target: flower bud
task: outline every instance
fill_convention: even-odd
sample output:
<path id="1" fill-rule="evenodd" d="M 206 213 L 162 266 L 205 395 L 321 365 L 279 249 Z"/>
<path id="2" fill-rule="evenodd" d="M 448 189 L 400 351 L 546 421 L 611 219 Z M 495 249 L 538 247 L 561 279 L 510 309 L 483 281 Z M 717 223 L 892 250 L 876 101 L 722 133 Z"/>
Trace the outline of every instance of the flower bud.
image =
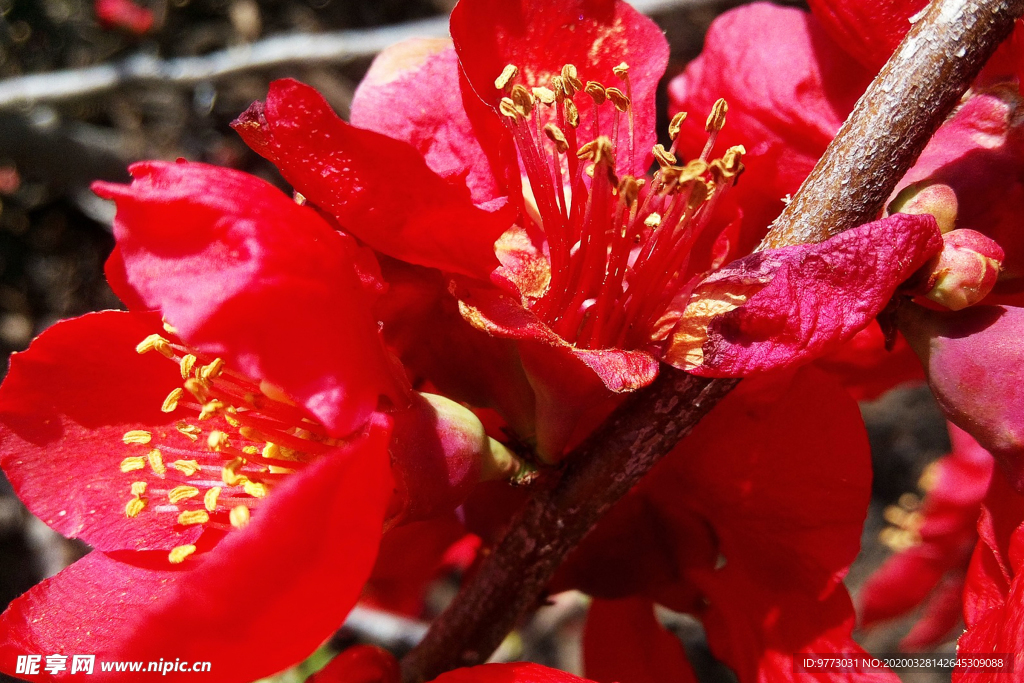
<path id="1" fill-rule="evenodd" d="M 393 415 L 394 425 L 390 448 L 401 508 L 402 521 L 425 519 L 458 507 L 478 481 L 514 476 L 522 464 L 505 446 L 487 436 L 484 427 L 474 413 L 460 404 L 439 395 L 417 393 L 410 407 Z"/>
<path id="2" fill-rule="evenodd" d="M 909 185 L 900 192 L 887 208 L 887 214 L 903 213 L 916 215 L 929 214 L 934 216 L 942 233 L 951 232 L 955 227 L 958 210 L 958 202 L 955 192 L 950 186 L 932 181 L 926 180 Z"/>
<path id="3" fill-rule="evenodd" d="M 957 312 L 928 310 L 911 302 L 898 308 L 897 325 L 925 366 L 931 389 L 947 418 L 972 436 L 999 461 L 1017 490 L 1024 493 L 1024 346 L 1019 342 L 1024 335 L 1024 308 L 996 306 L 976 306 Z"/>
<path id="4" fill-rule="evenodd" d="M 920 294 L 950 310 L 958 311 L 978 303 L 991 292 L 996 283 L 1004 256 L 1003 249 L 991 239 L 973 230 L 959 229 L 943 234 L 943 249 L 919 271 L 915 278 L 920 284 L 909 293 Z"/>

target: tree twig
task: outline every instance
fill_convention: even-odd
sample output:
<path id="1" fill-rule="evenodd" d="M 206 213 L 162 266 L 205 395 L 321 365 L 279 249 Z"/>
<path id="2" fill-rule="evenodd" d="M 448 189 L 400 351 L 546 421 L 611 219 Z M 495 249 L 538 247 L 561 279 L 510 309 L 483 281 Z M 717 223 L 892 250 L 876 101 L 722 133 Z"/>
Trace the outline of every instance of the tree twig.
<path id="1" fill-rule="evenodd" d="M 876 218 L 900 178 L 912 166 L 936 129 L 940 126 L 998 44 L 1009 35 L 1024 6 L 1023 0 L 949 0 L 932 4 L 862 96 L 826 152 L 764 240 L 760 248 L 772 248 L 796 242 L 819 241 Z"/>
<path id="2" fill-rule="evenodd" d="M 605 511 L 620 498 L 706 414 L 739 380 L 705 380 L 665 367 L 657 380 L 625 401 L 600 428 L 570 454 L 562 471 L 548 474 L 472 577 L 468 579 L 450 607 L 433 623 L 425 638 L 402 662 L 405 683 L 420 683 L 453 668 L 481 663 L 537 601 L 559 564 Z M 937 0 L 873 83 L 834 143 L 830 146 L 792 204 L 777 221 L 768 242 L 772 246 L 818 241 L 874 217 L 891 191 L 1002 38 L 1006 37 L 1024 7 L 1024 0 Z"/>
<path id="3" fill-rule="evenodd" d="M 370 29 L 347 30 L 321 34 L 300 34 L 276 36 L 205 55 L 164 60 L 147 54 L 138 54 L 119 62 L 82 68 L 16 77 L 0 81 L 0 110 L 44 103 L 63 102 L 102 94 L 121 87 L 154 84 L 171 84 L 185 86 L 227 78 L 243 72 L 266 70 L 287 65 L 341 63 L 374 56 L 388 46 L 407 39 L 422 37 L 444 37 L 448 35 L 448 21 L 445 16 Z M 644 13 L 653 14 L 679 9 L 735 5 L 743 0 L 639 0 L 632 4 Z"/>

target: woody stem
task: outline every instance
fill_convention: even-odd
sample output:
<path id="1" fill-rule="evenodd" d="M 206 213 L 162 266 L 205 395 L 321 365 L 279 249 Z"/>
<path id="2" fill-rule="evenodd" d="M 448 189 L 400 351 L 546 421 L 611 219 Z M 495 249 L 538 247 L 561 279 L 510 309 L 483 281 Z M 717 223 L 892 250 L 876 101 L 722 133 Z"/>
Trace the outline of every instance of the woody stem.
<path id="1" fill-rule="evenodd" d="M 446 611 L 435 620 L 422 642 L 401 661 L 405 683 L 425 682 L 450 669 L 484 662 L 522 616 L 535 606 L 564 556 L 577 545 L 605 511 L 626 494 L 659 459 L 670 451 L 739 381 L 731 379 L 704 380 L 664 366 L 657 380 L 625 401 L 594 433 L 567 456 L 564 467 L 545 473 L 499 542 L 492 547 Z M 935 0 L 877 76 L 790 205 L 776 221 L 762 246 L 773 247 L 818 241 L 876 218 L 884 202 L 998 45 L 1011 32 L 1014 21 L 1024 10 L 1024 0 Z"/>

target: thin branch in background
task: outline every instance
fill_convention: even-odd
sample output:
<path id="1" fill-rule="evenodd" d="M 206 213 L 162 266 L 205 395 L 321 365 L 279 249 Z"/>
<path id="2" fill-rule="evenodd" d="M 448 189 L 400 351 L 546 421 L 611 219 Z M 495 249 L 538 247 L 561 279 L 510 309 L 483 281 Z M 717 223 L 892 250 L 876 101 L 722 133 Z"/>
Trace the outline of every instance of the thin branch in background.
<path id="1" fill-rule="evenodd" d="M 276 36 L 202 56 L 162 59 L 146 54 L 138 54 L 119 62 L 83 68 L 28 75 L 0 81 L 0 110 L 24 107 L 37 104 L 63 102 L 99 95 L 122 87 L 158 84 L 190 86 L 209 81 L 215 81 L 247 72 L 262 71 L 295 64 L 338 64 L 372 57 L 390 45 L 414 37 L 446 37 L 449 33 L 447 16 L 412 22 L 375 28 L 346 30 L 321 34 L 297 34 Z M 655 14 L 675 10 L 736 5 L 738 0 L 637 0 L 631 4 L 644 13 Z"/>
<path id="2" fill-rule="evenodd" d="M 701 418 L 734 387 L 738 380 L 705 380 L 665 367 L 654 384 L 633 394 L 586 441 L 570 453 L 563 470 L 548 473 L 504 535 L 464 585 L 449 608 L 435 620 L 423 641 L 403 659 L 403 678 L 408 683 L 430 680 L 449 669 L 482 663 L 524 614 L 534 607 L 564 556 L 584 537 L 596 520 L 684 437 Z M 794 200 L 775 224 L 768 243 L 772 246 L 816 242 L 875 217 L 884 201 L 996 47 L 1011 31 L 1015 20 L 1024 10 L 1024 0 L 936 0 L 924 18 L 918 22 L 869 88 L 835 142 L 831 144 Z M 836 201 L 835 187 L 847 188 Z"/>

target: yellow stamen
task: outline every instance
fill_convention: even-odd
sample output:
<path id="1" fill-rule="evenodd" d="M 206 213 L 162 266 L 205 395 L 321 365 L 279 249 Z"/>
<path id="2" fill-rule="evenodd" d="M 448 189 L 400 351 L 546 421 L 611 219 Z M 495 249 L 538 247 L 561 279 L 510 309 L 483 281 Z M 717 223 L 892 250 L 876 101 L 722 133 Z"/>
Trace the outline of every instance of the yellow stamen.
<path id="1" fill-rule="evenodd" d="M 126 444 L 146 444 L 150 443 L 152 436 L 150 432 L 143 430 L 130 430 L 123 435 L 123 442 Z"/>
<path id="2" fill-rule="evenodd" d="M 245 481 L 243 484 L 243 488 L 246 493 L 255 498 L 262 498 L 266 497 L 268 490 L 265 484 L 259 482 Z"/>
<path id="3" fill-rule="evenodd" d="M 211 512 L 215 511 L 219 495 L 222 489 L 219 487 L 214 487 L 209 489 L 204 496 L 204 506 L 207 511 Z"/>
<path id="4" fill-rule="evenodd" d="M 530 92 L 523 86 L 517 83 L 511 90 L 510 97 L 524 117 L 529 117 L 533 111 L 534 105 L 534 101 Z"/>
<path id="5" fill-rule="evenodd" d="M 184 485 L 180 485 L 171 489 L 168 493 L 168 497 L 171 503 L 175 504 L 183 500 L 193 498 L 199 495 L 199 489 L 193 486 Z"/>
<path id="6" fill-rule="evenodd" d="M 172 358 L 175 353 L 169 342 L 158 334 L 151 334 L 138 344 L 136 348 L 137 353 L 144 354 L 154 350 L 168 358 Z"/>
<path id="7" fill-rule="evenodd" d="M 247 525 L 250 519 L 250 510 L 244 505 L 238 505 L 231 510 L 229 514 L 229 519 L 231 524 L 234 528 L 241 529 Z"/>
<path id="8" fill-rule="evenodd" d="M 622 91 L 614 87 L 606 89 L 607 98 L 611 100 L 618 111 L 625 112 L 628 110 L 630 103 L 630 99 Z"/>
<path id="9" fill-rule="evenodd" d="M 200 428 L 196 426 L 184 423 L 180 423 L 175 427 L 178 431 L 189 438 L 193 442 L 197 441 L 199 435 L 203 432 Z"/>
<path id="10" fill-rule="evenodd" d="M 131 456 L 125 458 L 120 464 L 120 471 L 124 473 L 145 468 L 145 459 L 141 456 Z"/>
<path id="11" fill-rule="evenodd" d="M 500 101 L 499 106 L 499 110 L 501 114 L 508 118 L 515 120 L 521 115 L 512 99 L 508 97 L 503 97 Z"/>
<path id="12" fill-rule="evenodd" d="M 182 379 L 188 379 L 197 360 L 196 356 L 192 354 L 187 354 L 180 360 L 180 368 Z"/>
<path id="13" fill-rule="evenodd" d="M 168 334 L 177 335 L 178 333 L 177 329 L 172 325 L 165 320 L 161 323 L 164 329 Z"/>
<path id="14" fill-rule="evenodd" d="M 725 100 L 720 98 L 714 104 L 706 122 L 706 132 L 715 132 L 719 131 L 724 127 L 728 106 Z"/>
<path id="15" fill-rule="evenodd" d="M 227 434 L 219 430 L 215 430 L 210 433 L 207 440 L 207 444 L 210 449 L 219 452 L 221 451 L 229 445 L 229 438 Z"/>
<path id="16" fill-rule="evenodd" d="M 653 148 L 653 153 L 658 164 L 662 168 L 675 165 L 677 161 L 675 155 L 665 149 L 663 145 L 657 143 Z"/>
<path id="17" fill-rule="evenodd" d="M 555 144 L 556 150 L 560 153 L 566 153 L 568 150 L 568 145 L 567 140 L 563 132 L 553 123 L 549 123 L 544 126 L 544 134 Z"/>
<path id="18" fill-rule="evenodd" d="M 193 525 L 204 524 L 209 521 L 209 513 L 205 510 L 190 510 L 180 513 L 177 519 L 178 524 L 189 526 Z"/>
<path id="19" fill-rule="evenodd" d="M 199 416 L 199 420 L 206 420 L 217 415 L 224 407 L 223 401 L 213 399 L 203 405 Z"/>
<path id="20" fill-rule="evenodd" d="M 200 378 L 209 380 L 218 378 L 223 371 L 224 361 L 220 358 L 215 358 L 214 361 L 200 370 Z"/>
<path id="21" fill-rule="evenodd" d="M 222 481 L 229 486 L 235 486 L 248 481 L 247 477 L 238 474 L 238 470 L 244 465 L 244 459 L 237 457 L 222 467 Z"/>
<path id="22" fill-rule="evenodd" d="M 153 472 L 158 475 L 162 475 L 166 473 L 166 468 L 163 462 L 161 450 L 153 449 L 147 454 L 148 461 Z"/>
<path id="23" fill-rule="evenodd" d="M 678 112 L 672 119 L 669 125 L 669 134 L 671 140 L 675 140 L 681 129 L 681 127 L 687 116 L 687 112 Z"/>
<path id="24" fill-rule="evenodd" d="M 573 64 L 567 64 L 562 67 L 561 73 L 563 89 L 566 91 L 566 95 L 570 98 L 574 96 L 576 92 L 583 89 L 583 84 L 578 77 L 578 72 L 576 68 Z"/>
<path id="25" fill-rule="evenodd" d="M 535 98 L 545 105 L 550 106 L 554 104 L 556 100 L 556 94 L 551 89 L 541 86 L 532 88 L 532 92 Z"/>
<path id="26" fill-rule="evenodd" d="M 177 408 L 178 403 L 184 392 L 182 388 L 179 387 L 172 390 L 165 399 L 161 407 L 161 411 L 165 413 L 173 412 Z"/>
<path id="27" fill-rule="evenodd" d="M 173 462 L 173 467 L 186 476 L 192 476 L 201 470 L 199 463 L 195 460 L 182 460 L 180 459 Z"/>
<path id="28" fill-rule="evenodd" d="M 134 518 L 138 516 L 145 507 L 146 505 L 145 501 L 136 497 L 128 501 L 125 508 L 125 513 L 128 518 Z"/>
<path id="29" fill-rule="evenodd" d="M 622 62 L 613 68 L 613 73 L 620 78 L 624 78 L 628 76 L 629 67 L 626 62 Z"/>
<path id="30" fill-rule="evenodd" d="M 189 556 L 196 552 L 196 545 L 181 545 L 183 546 L 178 546 L 171 550 L 168 557 L 171 564 L 180 564 Z"/>
<path id="31" fill-rule="evenodd" d="M 661 223 L 661 215 L 655 212 L 649 215 L 644 221 L 645 226 L 652 228 L 657 228 Z"/>
<path id="32" fill-rule="evenodd" d="M 510 82 L 515 79 L 519 72 L 518 68 L 513 64 L 506 65 L 501 73 L 494 83 L 496 89 L 501 90 L 506 90 Z"/>
<path id="33" fill-rule="evenodd" d="M 604 87 L 599 83 L 595 81 L 588 81 L 584 89 L 586 93 L 592 97 L 596 105 L 600 105 L 604 103 L 608 97 Z"/>
<path id="34" fill-rule="evenodd" d="M 142 496 L 146 492 L 147 486 L 147 482 L 143 481 L 136 481 L 131 484 L 131 494 L 134 496 Z"/>
<path id="35" fill-rule="evenodd" d="M 572 128 L 577 128 L 579 124 L 579 115 L 578 110 L 574 103 L 570 100 L 565 100 L 565 115 L 566 121 Z"/>
<path id="36" fill-rule="evenodd" d="M 624 202 L 627 207 L 631 206 L 637 199 L 639 194 L 640 186 L 636 179 L 632 176 L 627 175 L 620 181 L 618 189 L 618 196 Z"/>

